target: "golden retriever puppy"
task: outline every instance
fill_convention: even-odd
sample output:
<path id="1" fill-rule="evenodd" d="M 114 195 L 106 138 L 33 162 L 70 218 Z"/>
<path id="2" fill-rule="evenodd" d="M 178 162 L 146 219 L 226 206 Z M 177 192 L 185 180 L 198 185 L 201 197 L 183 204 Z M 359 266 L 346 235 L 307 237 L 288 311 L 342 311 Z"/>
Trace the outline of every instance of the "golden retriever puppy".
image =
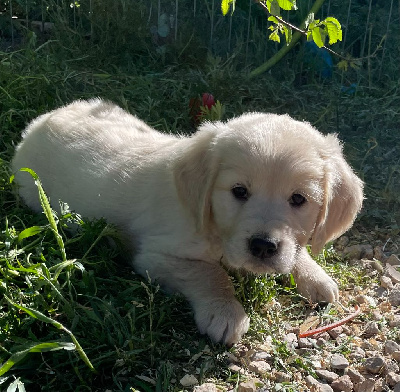
<path id="1" fill-rule="evenodd" d="M 84 216 L 90 218 L 105 218 L 129 236 L 128 247 L 134 249 L 133 266 L 138 273 L 155 279 L 167 289 L 181 291 L 191 303 L 199 330 L 209 335 L 213 341 L 234 344 L 249 329 L 249 319 L 240 303 L 235 298 L 233 286 L 223 266 L 259 273 L 293 273 L 300 293 L 315 301 L 335 301 L 338 297 L 338 286 L 309 255 L 304 247 L 310 242 L 314 253 L 318 253 L 326 242 L 338 237 L 351 226 L 363 200 L 362 183 L 345 161 L 339 141 L 334 135 L 324 136 L 307 123 L 296 121 L 286 115 L 248 113 L 226 122 L 204 123 L 192 137 L 161 134 L 113 104 L 97 99 L 88 101 L 78 101 L 39 117 L 28 126 L 12 162 L 20 187 L 20 193 L 28 205 L 36 211 L 40 210 L 36 187 L 29 174 L 17 170 L 28 166 L 39 175 L 55 209 L 61 199 Z"/>

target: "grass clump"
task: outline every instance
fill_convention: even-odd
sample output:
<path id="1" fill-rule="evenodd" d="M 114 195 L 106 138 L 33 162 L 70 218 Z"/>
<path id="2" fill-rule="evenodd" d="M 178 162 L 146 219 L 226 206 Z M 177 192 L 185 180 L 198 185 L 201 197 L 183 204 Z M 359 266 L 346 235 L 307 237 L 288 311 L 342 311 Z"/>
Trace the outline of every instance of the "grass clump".
<path id="1" fill-rule="evenodd" d="M 205 342 L 199 335 L 197 345 L 189 344 L 188 334 L 197 336 L 190 310 L 181 297 L 165 297 L 155 285 L 136 276 L 130 266 L 116 265 L 118 252 L 110 247 L 109 240 L 116 237 L 115 231 L 103 221 L 85 222 L 67 210 L 58 216 L 48 208 L 48 200 L 36 178 L 46 219 L 41 226 L 24 227 L 19 219 L 6 220 L 0 235 L 0 289 L 2 296 L 0 303 L 0 364 L 0 375 L 3 385 L 11 387 L 16 379 L 30 389 L 53 390 L 74 390 L 77 384 L 88 388 L 103 387 L 125 389 L 126 385 L 141 386 L 150 390 L 140 378 L 147 372 L 156 385 L 161 385 L 157 390 L 169 390 L 171 373 L 180 374 L 175 368 L 179 359 L 187 360 L 188 354 L 193 355 L 204 348 Z M 86 250 L 82 259 L 68 259 L 69 249 L 73 244 L 75 252 L 78 243 Z M 72 222 L 80 227 L 75 234 L 65 234 L 65 230 Z"/>

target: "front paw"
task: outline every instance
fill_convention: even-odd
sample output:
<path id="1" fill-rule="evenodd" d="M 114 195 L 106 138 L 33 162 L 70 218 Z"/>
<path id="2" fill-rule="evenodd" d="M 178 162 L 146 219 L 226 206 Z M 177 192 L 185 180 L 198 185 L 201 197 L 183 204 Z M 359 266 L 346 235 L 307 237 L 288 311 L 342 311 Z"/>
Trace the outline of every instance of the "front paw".
<path id="1" fill-rule="evenodd" d="M 339 296 L 339 291 L 338 286 L 334 280 L 321 269 L 314 271 L 308 275 L 304 275 L 298 276 L 296 280 L 298 292 L 305 297 L 313 302 L 328 302 L 332 303 L 338 300 Z"/>
<path id="2" fill-rule="evenodd" d="M 200 333 L 206 334 L 215 342 L 221 342 L 227 345 L 231 345 L 238 342 L 244 334 L 248 331 L 249 325 L 249 319 L 242 306 L 236 299 L 232 298 L 233 299 L 217 299 L 213 302 L 198 304 L 194 307 L 195 315 L 195 319 Z"/>

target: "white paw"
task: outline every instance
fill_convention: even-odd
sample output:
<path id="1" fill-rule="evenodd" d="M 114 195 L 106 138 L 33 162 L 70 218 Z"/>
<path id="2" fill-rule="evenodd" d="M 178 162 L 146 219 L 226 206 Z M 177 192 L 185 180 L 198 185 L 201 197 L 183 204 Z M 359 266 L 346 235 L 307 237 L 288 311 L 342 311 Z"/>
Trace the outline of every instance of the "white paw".
<path id="1" fill-rule="evenodd" d="M 339 291 L 338 286 L 334 280 L 328 275 L 321 268 L 306 276 L 298 276 L 296 281 L 298 290 L 300 294 L 309 299 L 313 302 L 328 302 L 332 303 L 338 300 L 339 296 Z"/>
<path id="2" fill-rule="evenodd" d="M 200 333 L 206 334 L 215 342 L 221 342 L 227 345 L 231 345 L 239 341 L 244 334 L 248 331 L 249 325 L 249 319 L 242 306 L 236 299 L 232 298 L 233 299 L 215 299 L 215 302 L 198 304 L 194 307 L 195 315 L 195 319 Z"/>

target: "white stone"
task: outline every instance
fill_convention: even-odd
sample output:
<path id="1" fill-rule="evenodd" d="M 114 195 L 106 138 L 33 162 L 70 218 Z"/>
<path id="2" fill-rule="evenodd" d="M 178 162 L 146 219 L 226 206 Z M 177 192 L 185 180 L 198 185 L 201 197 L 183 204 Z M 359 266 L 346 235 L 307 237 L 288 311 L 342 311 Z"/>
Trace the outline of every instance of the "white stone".
<path id="1" fill-rule="evenodd" d="M 343 392 L 352 392 L 353 390 L 353 384 L 349 376 L 345 375 L 340 377 L 332 382 L 331 386 L 334 391 Z"/>
<path id="2" fill-rule="evenodd" d="M 193 390 L 193 392 L 218 392 L 218 390 L 215 384 L 211 383 L 204 383 L 199 386 L 195 386 Z"/>
<path id="3" fill-rule="evenodd" d="M 190 374 L 186 374 L 180 381 L 180 384 L 185 387 L 189 387 L 193 386 L 198 385 L 199 382 L 195 376 Z"/>
<path id="4" fill-rule="evenodd" d="M 393 284 L 391 278 L 387 276 L 381 276 L 380 279 L 380 283 L 382 287 L 389 290 L 393 288 Z"/>
<path id="5" fill-rule="evenodd" d="M 264 375 L 269 372 L 271 371 L 271 365 L 266 362 L 261 360 L 259 361 L 253 361 L 249 363 L 248 368 L 251 371 L 255 373 L 260 375 Z"/>
<path id="6" fill-rule="evenodd" d="M 250 380 L 243 382 L 240 383 L 237 389 L 237 392 L 255 392 L 257 389 L 255 381 L 251 379 L 252 380 Z"/>
<path id="7" fill-rule="evenodd" d="M 400 283 L 400 272 L 393 266 L 389 264 L 386 265 L 386 266 L 384 275 L 390 278 L 393 284 Z"/>
<path id="8" fill-rule="evenodd" d="M 315 374 L 320 378 L 330 383 L 339 378 L 339 377 L 340 376 L 335 373 L 324 369 L 319 369 L 321 370 L 315 370 Z"/>

